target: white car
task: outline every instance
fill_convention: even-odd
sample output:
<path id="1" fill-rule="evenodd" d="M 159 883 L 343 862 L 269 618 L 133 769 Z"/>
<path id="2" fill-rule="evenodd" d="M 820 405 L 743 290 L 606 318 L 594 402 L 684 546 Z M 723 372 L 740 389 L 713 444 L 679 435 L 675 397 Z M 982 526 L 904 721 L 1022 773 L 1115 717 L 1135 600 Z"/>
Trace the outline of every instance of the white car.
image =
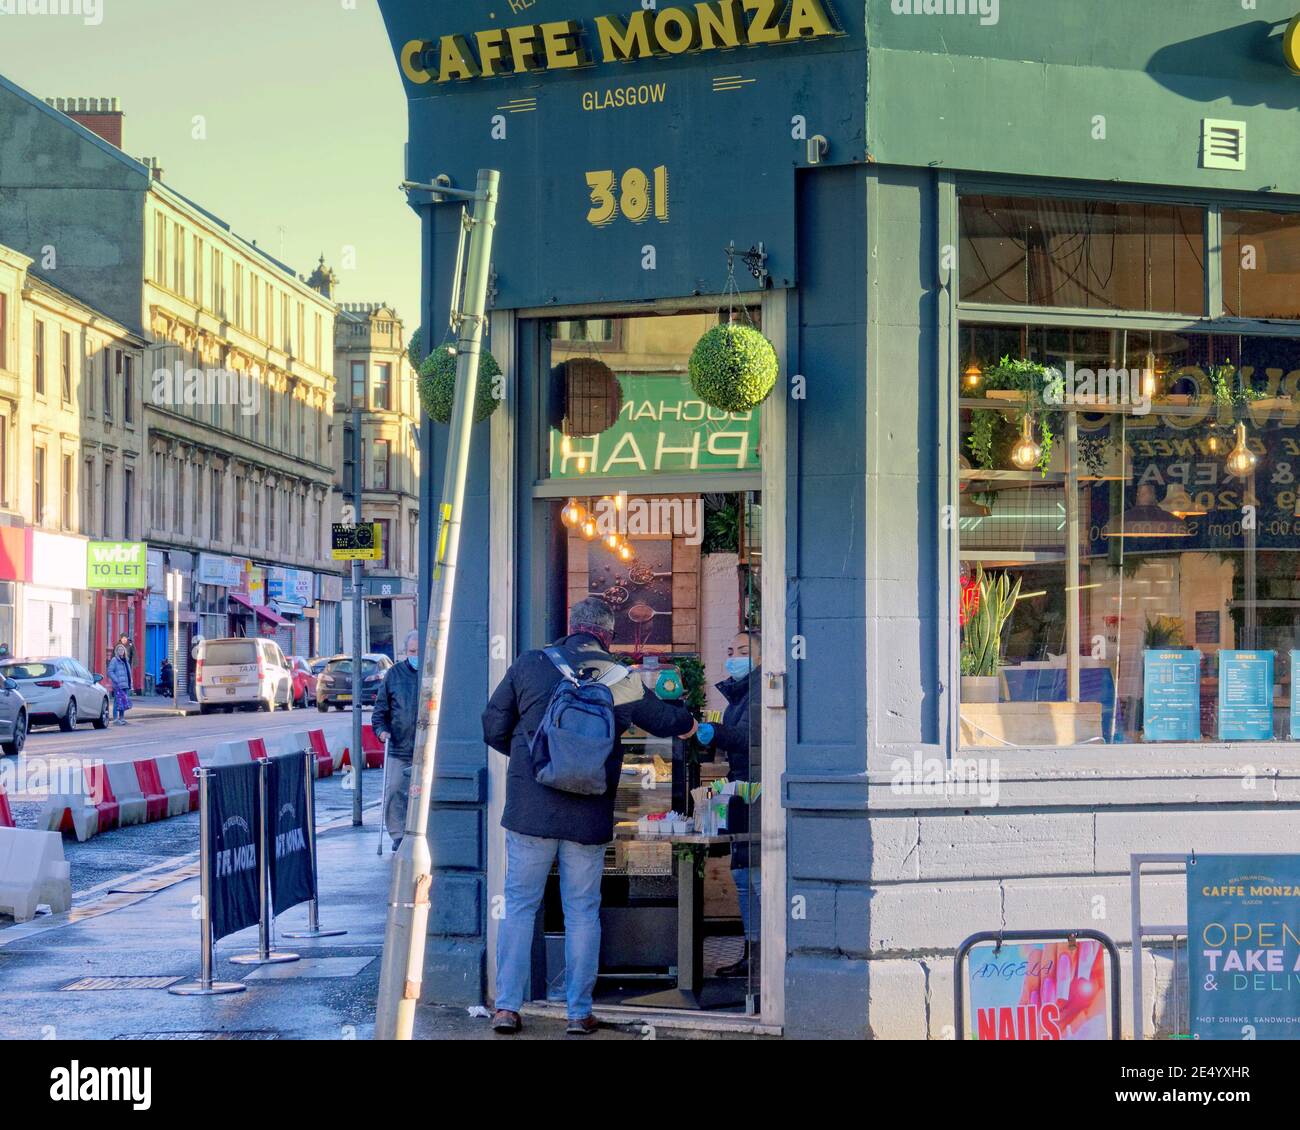
<path id="1" fill-rule="evenodd" d="M 28 726 L 38 722 L 55 723 L 65 732 L 74 730 L 80 722 L 88 722 L 98 729 L 106 728 L 109 718 L 111 694 L 100 682 L 102 676 L 91 672 L 74 658 L 63 656 L 52 657 L 9 659 L 0 664 L 0 677 L 13 679 L 22 698 L 26 701 Z"/>
<path id="2" fill-rule="evenodd" d="M 293 709 L 293 675 L 288 661 L 274 640 L 248 637 L 205 640 L 197 658 L 195 691 L 201 713 L 206 714 L 218 709 L 232 710 L 237 706 L 271 711 L 281 707 Z"/>

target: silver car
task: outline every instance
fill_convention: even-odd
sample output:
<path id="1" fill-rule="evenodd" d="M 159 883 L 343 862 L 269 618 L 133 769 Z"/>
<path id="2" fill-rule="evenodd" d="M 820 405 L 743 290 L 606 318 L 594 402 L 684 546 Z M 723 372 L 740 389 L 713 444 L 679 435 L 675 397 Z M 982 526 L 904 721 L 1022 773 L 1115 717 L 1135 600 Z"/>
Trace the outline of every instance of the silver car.
<path id="1" fill-rule="evenodd" d="M 0 664 L 0 677 L 14 680 L 27 708 L 27 726 L 32 726 L 39 722 L 56 723 L 62 731 L 71 731 L 81 722 L 88 721 L 97 729 L 107 728 L 110 711 L 110 694 L 100 683 L 101 675 L 91 672 L 74 658 L 63 656 L 52 657 L 9 659 Z"/>

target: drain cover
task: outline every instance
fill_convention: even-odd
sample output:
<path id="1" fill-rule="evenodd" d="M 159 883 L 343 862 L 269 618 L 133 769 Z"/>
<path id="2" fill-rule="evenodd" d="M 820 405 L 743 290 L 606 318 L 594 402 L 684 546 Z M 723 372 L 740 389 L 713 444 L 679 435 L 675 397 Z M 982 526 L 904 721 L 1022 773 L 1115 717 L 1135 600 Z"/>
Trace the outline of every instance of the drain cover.
<path id="1" fill-rule="evenodd" d="M 161 1031 L 120 1034 L 113 1039 L 122 1040 L 275 1040 L 279 1038 L 279 1033 L 268 1030 L 225 1031 L 208 1030 L 195 1031 Z"/>
<path id="2" fill-rule="evenodd" d="M 178 976 L 95 976 L 82 978 L 65 986 L 59 991 L 98 991 L 152 989 L 165 989 L 182 979 Z"/>

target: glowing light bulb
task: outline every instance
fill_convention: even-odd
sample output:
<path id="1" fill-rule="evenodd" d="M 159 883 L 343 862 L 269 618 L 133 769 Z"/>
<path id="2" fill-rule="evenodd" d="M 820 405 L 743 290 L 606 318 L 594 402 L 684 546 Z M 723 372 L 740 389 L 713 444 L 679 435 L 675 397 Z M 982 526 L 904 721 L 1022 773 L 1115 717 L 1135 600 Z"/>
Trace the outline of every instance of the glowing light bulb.
<path id="1" fill-rule="evenodd" d="M 1023 420 L 1021 437 L 1012 448 L 1010 455 L 1012 463 L 1018 468 L 1024 470 L 1033 469 L 1040 462 L 1043 452 L 1042 446 L 1034 439 L 1032 430 L 1033 426 L 1032 418 L 1026 414 Z"/>
<path id="2" fill-rule="evenodd" d="M 605 546 L 611 551 L 618 551 L 620 540 L 618 533 L 609 533 L 604 539 Z"/>
<path id="3" fill-rule="evenodd" d="M 1258 463 L 1258 456 L 1248 447 L 1245 422 L 1237 424 L 1237 440 L 1236 445 L 1226 459 L 1226 468 L 1230 473 L 1239 478 L 1244 478 L 1254 471 Z"/>
<path id="4" fill-rule="evenodd" d="M 580 528 L 583 537 L 588 540 L 592 540 L 595 538 L 597 531 L 596 523 L 592 518 L 588 517 L 582 523 Z"/>
<path id="5" fill-rule="evenodd" d="M 562 509 L 560 513 L 560 518 L 563 525 L 567 528 L 571 528 L 578 524 L 579 520 L 579 509 L 576 499 L 570 498 L 567 503 Z"/>
<path id="6" fill-rule="evenodd" d="M 630 544 L 624 543 L 618 548 L 618 556 L 623 562 L 631 561 L 635 556 L 635 552 Z"/>
<path id="7" fill-rule="evenodd" d="M 977 361 L 973 358 L 967 366 L 963 374 L 963 382 L 966 388 L 971 389 L 977 388 L 980 384 L 982 380 L 982 371 Z"/>

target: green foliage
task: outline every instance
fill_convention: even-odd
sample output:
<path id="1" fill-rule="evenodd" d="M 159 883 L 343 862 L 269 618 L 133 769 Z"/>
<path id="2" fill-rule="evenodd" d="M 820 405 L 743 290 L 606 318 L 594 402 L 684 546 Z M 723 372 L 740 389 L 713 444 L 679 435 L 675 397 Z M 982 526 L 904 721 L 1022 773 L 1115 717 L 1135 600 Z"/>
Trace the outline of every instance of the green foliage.
<path id="1" fill-rule="evenodd" d="M 1267 393 L 1248 384 L 1240 379 L 1238 370 L 1229 362 L 1224 362 L 1212 367 L 1208 374 L 1211 399 L 1216 406 L 1223 408 L 1243 406 L 1266 397 Z"/>
<path id="2" fill-rule="evenodd" d="M 1183 624 L 1180 618 L 1161 614 L 1153 621 L 1148 615 L 1144 629 L 1144 648 L 1151 649 L 1181 648 L 1185 646 L 1185 640 Z"/>
<path id="3" fill-rule="evenodd" d="M 1003 648 L 1003 632 L 1019 598 L 1023 579 L 1017 578 L 1013 583 L 1009 574 L 986 575 L 980 566 L 976 579 L 980 594 L 979 607 L 970 616 L 963 630 L 960 661 L 962 674 L 987 677 L 997 675 Z"/>
<path id="4" fill-rule="evenodd" d="M 407 355 L 413 369 L 418 373 L 424 361 L 428 355 L 425 351 L 424 332 L 422 326 L 412 334 L 408 342 Z"/>
<path id="5" fill-rule="evenodd" d="M 674 660 L 681 674 L 684 692 L 682 700 L 690 711 L 697 715 L 704 710 L 706 704 L 705 667 L 702 661 L 696 656 L 684 656 Z"/>
<path id="6" fill-rule="evenodd" d="M 728 500 L 718 506 L 712 506 L 707 503 L 704 518 L 704 535 L 701 547 L 702 554 L 723 553 L 739 553 L 741 510 L 732 496 L 728 496 Z"/>
<path id="7" fill-rule="evenodd" d="M 456 355 L 453 346 L 440 346 L 420 366 L 417 378 L 417 389 L 422 407 L 431 418 L 440 423 L 450 423 L 455 389 Z M 501 375 L 501 369 L 490 352 L 482 350 L 479 359 L 474 416 L 475 423 L 488 419 L 500 402 L 495 395 L 495 377 Z"/>
<path id="8" fill-rule="evenodd" d="M 1060 415 L 1049 407 L 1061 404 L 1064 397 L 1064 375 L 1060 370 L 1027 359 L 1004 356 L 999 362 L 982 373 L 980 387 L 974 395 L 984 395 L 991 391 L 1015 391 L 1023 394 L 1023 402 L 1013 424 L 1004 417 L 1004 409 L 975 409 L 971 415 L 972 431 L 967 440 L 967 447 L 979 469 L 994 469 L 1019 433 L 1025 414 L 1033 415 L 1038 425 L 1042 455 L 1037 466 L 1044 474 L 1049 467 Z"/>
<path id="9" fill-rule="evenodd" d="M 730 323 L 712 327 L 700 338 L 689 359 L 688 370 L 692 386 L 697 396 L 712 407 L 731 412 L 744 412 L 756 407 L 770 394 L 776 382 L 778 364 L 774 347 L 756 330 L 743 324 Z"/>

